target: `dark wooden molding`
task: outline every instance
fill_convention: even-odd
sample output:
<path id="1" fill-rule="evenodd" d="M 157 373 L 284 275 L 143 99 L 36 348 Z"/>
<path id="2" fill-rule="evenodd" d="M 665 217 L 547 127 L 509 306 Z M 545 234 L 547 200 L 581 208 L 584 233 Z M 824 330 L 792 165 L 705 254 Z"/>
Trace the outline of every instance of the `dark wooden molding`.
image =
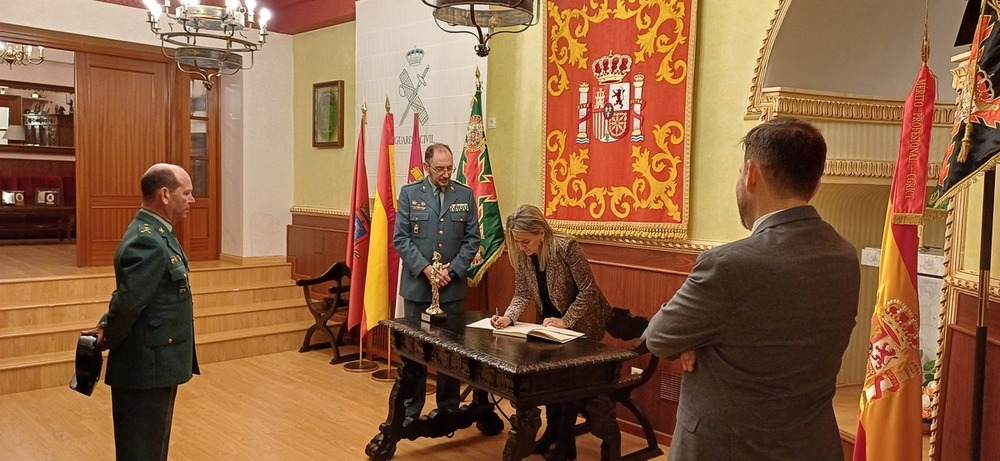
<path id="1" fill-rule="evenodd" d="M 55 92 L 66 93 L 75 93 L 75 88 L 70 86 L 63 86 L 38 83 L 26 82 L 0 79 L 0 86 L 4 86 L 15 89 L 35 90 Z"/>
<path id="2" fill-rule="evenodd" d="M 135 43 L 89 36 L 36 28 L 0 22 L 0 39 L 30 45 L 43 46 L 70 51 L 109 55 L 121 58 L 127 58 L 168 62 L 173 62 L 172 58 L 164 55 L 162 49 L 158 46 Z"/>

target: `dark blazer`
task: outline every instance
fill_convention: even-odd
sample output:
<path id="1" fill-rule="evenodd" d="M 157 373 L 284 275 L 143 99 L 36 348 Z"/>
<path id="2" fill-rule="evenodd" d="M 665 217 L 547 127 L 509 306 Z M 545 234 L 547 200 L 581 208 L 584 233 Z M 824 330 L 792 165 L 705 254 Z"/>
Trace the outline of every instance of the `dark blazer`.
<path id="1" fill-rule="evenodd" d="M 695 348 L 697 359 L 694 372 L 684 374 L 670 454 L 671 460 L 844 460 L 832 403 L 841 359 L 854 326 L 858 303 L 860 273 L 857 250 L 820 217 L 811 205 L 784 210 L 766 218 L 750 237 L 703 252 L 685 283 L 653 317 L 644 335 L 650 350 L 657 356 L 669 358 Z"/>
<path id="2" fill-rule="evenodd" d="M 194 345 L 193 306 L 188 274 L 188 262 L 175 235 L 156 217 L 142 209 L 128 227 L 116 252 L 114 262 L 117 285 L 110 302 L 108 311 L 100 321 L 105 324 L 104 336 L 109 351 L 105 382 L 109 385 L 133 389 L 163 388 L 187 382 L 199 371 Z"/>
<path id="3" fill-rule="evenodd" d="M 469 267 L 480 246 L 480 236 L 475 196 L 469 187 L 453 180 L 446 189 L 442 208 L 434 194 L 434 187 L 426 178 L 402 187 L 399 195 L 393 241 L 404 267 L 401 271 L 400 296 L 407 300 L 421 302 L 432 302 L 431 285 L 421 271 L 431 263 L 435 251 L 440 252 L 442 264 L 450 263 L 458 278 L 439 290 L 439 298 L 442 303 L 463 300 L 468 290 L 466 278 Z"/>
<path id="4" fill-rule="evenodd" d="M 580 245 L 572 237 L 558 236 L 554 239 L 555 257 L 548 260 L 545 275 L 549 296 L 555 308 L 564 315 L 562 319 L 570 329 L 581 332 L 595 340 L 601 340 L 605 332 L 605 324 L 611 313 L 611 307 L 594 280 L 588 261 Z M 504 315 L 512 319 L 518 319 L 530 301 L 534 302 L 537 309 L 537 315 L 541 321 L 542 306 L 537 279 L 533 266 L 523 268 L 515 268 L 515 293 Z"/>

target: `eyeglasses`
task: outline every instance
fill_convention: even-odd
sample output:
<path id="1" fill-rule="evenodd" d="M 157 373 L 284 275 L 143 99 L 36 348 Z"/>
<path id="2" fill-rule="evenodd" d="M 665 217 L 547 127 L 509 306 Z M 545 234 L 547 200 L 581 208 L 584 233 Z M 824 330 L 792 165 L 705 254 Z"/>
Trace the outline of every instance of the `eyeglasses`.
<path id="1" fill-rule="evenodd" d="M 456 168 L 452 165 L 453 166 L 441 167 L 431 166 L 428 164 L 428 168 L 438 174 L 449 173 L 453 172 Z"/>

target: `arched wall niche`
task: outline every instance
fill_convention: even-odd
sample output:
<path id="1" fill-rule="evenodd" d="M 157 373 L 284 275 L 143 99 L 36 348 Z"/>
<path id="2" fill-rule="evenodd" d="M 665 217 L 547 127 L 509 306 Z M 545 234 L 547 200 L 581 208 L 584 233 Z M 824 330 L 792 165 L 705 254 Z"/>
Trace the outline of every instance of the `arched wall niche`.
<path id="1" fill-rule="evenodd" d="M 778 0 L 769 28 L 764 35 L 748 93 L 745 119 L 762 121 L 778 117 L 806 118 L 823 132 L 829 149 L 823 184 L 813 203 L 825 217 L 860 250 L 880 247 L 889 189 L 899 145 L 903 106 L 921 64 L 920 52 L 925 20 L 924 2 L 909 0 L 843 0 L 836 2 L 820 0 Z M 929 66 L 937 77 L 937 102 L 933 120 L 928 187 L 937 181 L 944 152 L 950 139 L 956 93 L 953 87 L 952 58 L 969 48 L 952 46 L 966 3 L 952 0 L 928 0 Z M 878 268 L 864 267 L 858 305 L 858 322 L 843 360 L 838 385 L 858 385 L 864 381 L 870 323 L 878 282 Z M 943 213 L 926 221 L 922 243 L 940 255 L 945 244 Z M 925 315 L 926 321 L 936 323 L 938 315 Z M 938 313 L 935 305 L 928 314 Z"/>

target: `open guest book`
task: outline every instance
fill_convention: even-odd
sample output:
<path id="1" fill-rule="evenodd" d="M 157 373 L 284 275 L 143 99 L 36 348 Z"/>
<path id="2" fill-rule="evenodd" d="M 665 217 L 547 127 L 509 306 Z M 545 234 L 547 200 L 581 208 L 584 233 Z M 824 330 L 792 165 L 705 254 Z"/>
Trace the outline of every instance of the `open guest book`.
<path id="1" fill-rule="evenodd" d="M 488 317 L 470 324 L 466 327 L 486 329 L 492 330 L 495 335 L 500 335 L 518 337 L 531 339 L 532 338 L 540 339 L 560 343 L 565 343 L 575 339 L 586 336 L 583 333 L 567 329 L 524 322 L 519 322 L 502 329 L 493 328 Z"/>

